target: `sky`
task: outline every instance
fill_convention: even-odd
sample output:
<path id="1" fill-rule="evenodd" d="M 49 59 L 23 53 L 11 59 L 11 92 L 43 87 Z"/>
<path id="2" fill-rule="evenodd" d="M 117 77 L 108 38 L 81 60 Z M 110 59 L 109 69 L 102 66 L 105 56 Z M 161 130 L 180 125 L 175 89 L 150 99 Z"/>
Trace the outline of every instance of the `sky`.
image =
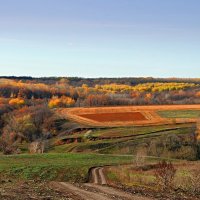
<path id="1" fill-rule="evenodd" d="M 10 75 L 21 76 L 33 76 L 37 77 L 50 76 L 68 76 L 91 77 L 163 77 L 199 77 L 200 73 L 200 0 L 16 0 L 0 0 L 0 76 Z"/>

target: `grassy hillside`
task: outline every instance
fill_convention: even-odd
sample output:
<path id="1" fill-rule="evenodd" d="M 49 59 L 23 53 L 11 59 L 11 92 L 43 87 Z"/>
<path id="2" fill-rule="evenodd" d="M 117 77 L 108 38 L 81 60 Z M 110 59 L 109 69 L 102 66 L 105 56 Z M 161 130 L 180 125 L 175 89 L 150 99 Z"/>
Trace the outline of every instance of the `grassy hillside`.
<path id="1" fill-rule="evenodd" d="M 136 155 L 141 148 L 144 149 L 146 155 L 151 156 L 160 156 L 176 158 L 189 159 L 195 159 L 197 156 L 197 152 L 195 142 L 195 137 L 194 135 L 196 128 L 194 124 L 183 124 L 179 125 L 166 125 L 146 127 L 128 127 L 99 129 L 95 129 L 87 130 L 75 133 L 71 135 L 62 136 L 52 140 L 52 147 L 50 152 L 54 153 L 69 152 L 93 152 L 107 154 L 125 154 Z"/>
<path id="2" fill-rule="evenodd" d="M 26 179 L 43 180 L 49 180 L 70 181 L 83 182 L 87 180 L 88 172 L 89 168 L 94 166 L 109 165 L 116 165 L 120 164 L 131 163 L 134 157 L 130 156 L 117 156 L 107 155 L 85 154 L 41 154 L 39 155 L 27 155 L 5 156 L 0 156 L 0 177 L 3 181 L 3 179 L 11 178 L 23 180 Z"/>

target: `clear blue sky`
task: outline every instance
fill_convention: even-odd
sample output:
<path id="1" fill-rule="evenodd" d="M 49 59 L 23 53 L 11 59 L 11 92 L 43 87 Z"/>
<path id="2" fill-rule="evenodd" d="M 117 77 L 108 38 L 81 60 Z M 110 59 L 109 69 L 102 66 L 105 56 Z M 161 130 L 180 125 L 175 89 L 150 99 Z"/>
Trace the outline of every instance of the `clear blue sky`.
<path id="1" fill-rule="evenodd" d="M 0 75 L 21 75 L 44 76 L 71 76 L 94 77 L 114 77 L 137 76 L 172 77 L 199 77 L 200 73 L 200 0 L 0 0 Z"/>

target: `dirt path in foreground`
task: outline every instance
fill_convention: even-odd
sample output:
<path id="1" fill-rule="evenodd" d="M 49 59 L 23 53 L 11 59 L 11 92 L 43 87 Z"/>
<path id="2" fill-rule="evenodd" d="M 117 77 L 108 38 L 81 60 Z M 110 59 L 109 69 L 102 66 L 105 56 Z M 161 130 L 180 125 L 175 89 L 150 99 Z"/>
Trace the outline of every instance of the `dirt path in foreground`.
<path id="1" fill-rule="evenodd" d="M 96 167 L 91 170 L 90 179 L 90 183 L 87 183 L 76 186 L 72 184 L 63 182 L 53 182 L 51 185 L 53 188 L 66 193 L 74 195 L 73 196 L 72 200 L 152 200 L 151 198 L 135 195 L 110 187 L 106 186 L 107 182 L 103 171 L 103 167 Z"/>
<path id="2" fill-rule="evenodd" d="M 142 197 L 135 195 L 130 194 L 123 191 L 121 191 L 117 189 L 109 187 L 105 187 L 107 184 L 106 178 L 103 171 L 105 169 L 102 167 L 95 167 L 97 168 L 93 168 L 90 173 L 91 173 L 90 178 L 90 183 L 84 185 L 90 188 L 96 189 L 96 190 L 105 194 L 110 195 L 116 199 L 129 200 L 148 200 L 150 199 L 146 197 Z"/>
<path id="3" fill-rule="evenodd" d="M 107 187 L 99 185 L 89 184 L 90 183 L 86 184 L 85 185 L 85 186 L 96 189 L 96 190 L 100 192 L 111 196 L 115 199 L 124 200 L 151 200 L 148 198 L 130 194 L 113 188 L 109 187 Z"/>
<path id="4" fill-rule="evenodd" d="M 73 184 L 61 182 L 57 183 L 54 183 L 53 187 L 59 190 L 62 190 L 63 192 L 72 193 L 74 195 L 73 199 L 76 200 L 112 200 L 112 198 L 107 197 L 106 194 L 97 193 L 92 191 L 88 191 L 86 190 L 73 185 Z"/>
<path id="5" fill-rule="evenodd" d="M 74 200 L 152 200 L 152 199 L 145 197 L 137 195 L 133 195 L 120 190 L 109 187 L 96 184 L 88 183 L 82 185 L 76 186 L 72 184 L 63 182 L 53 182 L 52 184 L 51 182 L 51 187 L 56 190 L 63 193 L 70 194 L 71 198 L 69 199 Z"/>

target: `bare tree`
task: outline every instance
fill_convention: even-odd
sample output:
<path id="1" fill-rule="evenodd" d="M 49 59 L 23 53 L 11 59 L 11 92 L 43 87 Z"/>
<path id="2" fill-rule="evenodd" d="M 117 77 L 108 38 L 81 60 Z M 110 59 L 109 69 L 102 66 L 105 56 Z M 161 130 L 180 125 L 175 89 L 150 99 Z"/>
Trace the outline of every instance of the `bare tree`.
<path id="1" fill-rule="evenodd" d="M 135 157 L 135 161 L 134 159 L 136 166 L 140 166 L 144 165 L 147 154 L 147 149 L 145 145 L 143 145 L 139 148 L 138 149 Z"/>
<path id="2" fill-rule="evenodd" d="M 36 141 L 32 142 L 29 146 L 29 152 L 33 154 L 37 153 L 42 154 L 44 153 L 47 147 L 48 146 L 46 141 L 42 140 L 40 141 Z"/>
<path id="3" fill-rule="evenodd" d="M 18 153 L 17 148 L 14 144 L 12 144 L 9 142 L 5 140 L 1 139 L 0 140 L 0 152 L 1 150 L 3 154 L 7 155 L 15 153 Z"/>
<path id="4" fill-rule="evenodd" d="M 156 166 L 155 174 L 158 186 L 160 187 L 160 189 L 164 190 L 168 190 L 172 188 L 173 182 L 176 172 L 176 170 L 174 166 L 171 162 L 161 161 L 163 162 L 159 162 Z"/>

